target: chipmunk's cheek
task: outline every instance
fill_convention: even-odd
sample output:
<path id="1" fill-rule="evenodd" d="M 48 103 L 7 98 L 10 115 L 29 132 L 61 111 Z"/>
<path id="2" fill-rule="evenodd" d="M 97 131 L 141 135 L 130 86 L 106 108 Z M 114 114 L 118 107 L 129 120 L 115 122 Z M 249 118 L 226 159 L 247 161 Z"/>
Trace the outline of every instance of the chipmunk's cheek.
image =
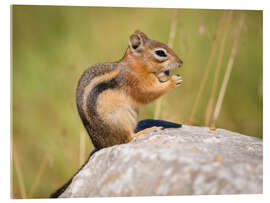
<path id="1" fill-rule="evenodd" d="M 167 62 L 162 62 L 164 63 L 160 64 L 160 67 L 157 75 L 156 75 L 160 83 L 161 82 L 165 82 L 169 80 L 170 78 L 170 70 L 167 68 L 168 64 Z"/>

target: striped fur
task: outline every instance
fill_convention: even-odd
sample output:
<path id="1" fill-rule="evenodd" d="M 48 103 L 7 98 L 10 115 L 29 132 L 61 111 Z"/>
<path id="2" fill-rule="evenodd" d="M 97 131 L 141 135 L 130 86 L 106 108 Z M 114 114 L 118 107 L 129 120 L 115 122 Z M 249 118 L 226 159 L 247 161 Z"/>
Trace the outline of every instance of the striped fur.
<path id="1" fill-rule="evenodd" d="M 109 63 L 93 66 L 86 70 L 79 81 L 77 89 L 77 106 L 80 116 L 87 131 L 94 145 L 97 150 L 105 147 L 128 142 L 130 140 L 137 123 L 137 113 L 135 105 L 131 108 L 130 103 L 127 99 L 128 98 L 124 91 L 120 91 L 120 89 L 124 90 L 123 85 L 123 73 L 119 74 L 121 70 L 118 63 Z"/>

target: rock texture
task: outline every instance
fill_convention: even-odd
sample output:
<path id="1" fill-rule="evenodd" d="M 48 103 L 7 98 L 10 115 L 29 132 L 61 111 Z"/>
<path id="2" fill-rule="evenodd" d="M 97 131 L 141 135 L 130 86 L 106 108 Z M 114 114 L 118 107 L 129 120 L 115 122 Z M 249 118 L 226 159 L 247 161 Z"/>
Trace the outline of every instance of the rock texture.
<path id="1" fill-rule="evenodd" d="M 74 177 L 72 182 L 66 190 L 60 197 L 89 197 L 134 196 L 173 195 L 228 194 L 239 194 L 262 193 L 263 170 L 262 159 L 262 140 L 222 129 L 211 131 L 205 127 L 184 126 L 182 128 L 176 129 L 168 129 L 143 135 L 129 143 L 108 148 L 96 152 L 82 170 Z"/>

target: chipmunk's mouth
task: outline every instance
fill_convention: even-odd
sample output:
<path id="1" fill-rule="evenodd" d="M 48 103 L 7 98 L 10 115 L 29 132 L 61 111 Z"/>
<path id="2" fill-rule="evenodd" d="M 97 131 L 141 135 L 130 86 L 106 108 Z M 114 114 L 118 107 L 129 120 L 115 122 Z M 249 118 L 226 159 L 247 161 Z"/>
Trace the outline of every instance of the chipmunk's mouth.
<path id="1" fill-rule="evenodd" d="M 181 66 L 181 64 L 175 63 L 177 64 L 173 63 L 175 64 L 168 64 L 165 68 L 164 67 L 161 71 L 157 76 L 158 80 L 161 82 L 167 82 L 170 78 L 170 77 L 178 72 L 177 68 L 180 68 Z"/>
<path id="2" fill-rule="evenodd" d="M 169 80 L 170 78 L 170 70 L 165 70 L 167 71 L 163 71 L 158 74 L 157 77 L 160 82 L 165 82 Z"/>

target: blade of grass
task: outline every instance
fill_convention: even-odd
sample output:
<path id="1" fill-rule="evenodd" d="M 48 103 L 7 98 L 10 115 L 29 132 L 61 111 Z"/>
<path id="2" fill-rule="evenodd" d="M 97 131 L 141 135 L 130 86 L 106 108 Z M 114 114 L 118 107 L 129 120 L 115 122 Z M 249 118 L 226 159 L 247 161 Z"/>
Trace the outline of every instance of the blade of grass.
<path id="1" fill-rule="evenodd" d="M 210 68 L 212 65 L 216 51 L 217 47 L 217 44 L 220 38 L 221 32 L 222 29 L 226 11 L 224 11 L 219 21 L 217 30 L 215 38 L 213 42 L 212 41 L 210 56 L 208 62 L 206 66 L 205 72 L 202 80 L 196 97 L 195 102 L 192 109 L 191 114 L 187 122 L 187 124 L 192 124 L 193 122 L 194 116 L 197 110 L 199 102 L 201 98 L 201 96 L 205 87 L 208 76 L 209 76 Z"/>
<path id="2" fill-rule="evenodd" d="M 217 88 L 218 78 L 220 71 L 223 57 L 224 53 L 227 36 L 228 36 L 229 28 L 231 21 L 233 13 L 233 11 L 227 11 L 225 26 L 225 30 L 222 38 L 220 48 L 218 57 L 217 66 L 214 77 L 213 86 L 212 86 L 210 98 L 208 103 L 206 112 L 205 117 L 205 125 L 208 126 L 210 122 L 210 119 L 212 114 L 215 97 L 216 90 Z"/>
<path id="3" fill-rule="evenodd" d="M 176 31 L 178 20 L 178 13 L 179 13 L 178 9 L 175 9 L 173 14 L 172 21 L 170 29 L 169 37 L 168 41 L 168 45 L 171 49 L 173 47 L 173 43 L 175 38 Z M 158 119 L 159 118 L 161 113 L 161 109 L 163 97 L 160 97 L 157 101 L 155 109 L 154 118 L 154 119 Z"/>
<path id="4" fill-rule="evenodd" d="M 241 31 L 244 23 L 245 17 L 245 16 L 243 13 L 239 22 L 239 23 L 235 34 L 232 46 L 231 55 L 230 55 L 226 70 L 221 88 L 215 108 L 213 119 L 211 123 L 211 129 L 213 129 L 213 131 L 216 127 L 216 122 L 219 115 L 222 104 L 226 90 L 227 86 L 230 76 L 235 58 L 238 48 L 238 43 L 240 36 Z"/>

